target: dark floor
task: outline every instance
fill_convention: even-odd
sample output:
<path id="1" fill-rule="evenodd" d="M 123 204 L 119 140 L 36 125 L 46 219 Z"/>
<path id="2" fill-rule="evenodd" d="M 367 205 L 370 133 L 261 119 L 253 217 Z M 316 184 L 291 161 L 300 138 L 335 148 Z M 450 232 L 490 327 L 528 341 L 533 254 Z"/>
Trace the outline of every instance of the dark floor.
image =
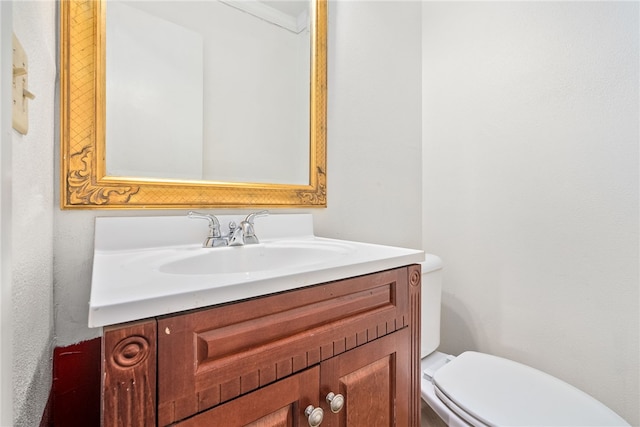
<path id="1" fill-rule="evenodd" d="M 442 420 L 425 402 L 421 400 L 421 427 L 447 427 L 446 424 Z"/>

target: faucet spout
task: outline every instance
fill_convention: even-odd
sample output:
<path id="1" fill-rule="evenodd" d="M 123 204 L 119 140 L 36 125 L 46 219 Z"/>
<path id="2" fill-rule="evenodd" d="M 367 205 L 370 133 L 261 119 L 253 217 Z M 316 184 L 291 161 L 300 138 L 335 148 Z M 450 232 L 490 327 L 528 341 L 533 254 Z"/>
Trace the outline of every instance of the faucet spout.
<path id="1" fill-rule="evenodd" d="M 245 244 L 245 240 L 244 235 L 243 228 L 239 226 L 234 229 L 230 236 L 228 245 L 231 246 L 244 246 Z"/>

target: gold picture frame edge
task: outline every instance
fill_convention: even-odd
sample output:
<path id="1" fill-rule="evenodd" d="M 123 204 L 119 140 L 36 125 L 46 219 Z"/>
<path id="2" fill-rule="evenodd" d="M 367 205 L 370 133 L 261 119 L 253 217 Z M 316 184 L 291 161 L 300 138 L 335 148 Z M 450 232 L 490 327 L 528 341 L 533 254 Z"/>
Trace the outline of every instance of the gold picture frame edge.
<path id="1" fill-rule="evenodd" d="M 163 180 L 142 180 L 104 176 L 104 48 L 104 0 L 61 0 L 60 5 L 60 146 L 61 153 L 60 172 L 60 209 L 181 209 L 204 208 L 235 208 L 252 207 L 285 208 L 326 207 L 326 111 L 327 87 L 327 0 L 315 0 L 313 13 L 314 25 L 312 40 L 310 131 L 310 184 L 304 185 L 196 182 Z"/>

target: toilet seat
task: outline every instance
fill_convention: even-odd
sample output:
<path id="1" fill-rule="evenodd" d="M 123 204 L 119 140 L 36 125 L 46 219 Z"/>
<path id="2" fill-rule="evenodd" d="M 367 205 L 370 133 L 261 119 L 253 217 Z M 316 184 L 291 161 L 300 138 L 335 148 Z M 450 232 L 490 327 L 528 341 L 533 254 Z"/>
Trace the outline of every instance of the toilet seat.
<path id="1" fill-rule="evenodd" d="M 599 401 L 570 385 L 552 376 L 525 365 L 506 359 L 486 354 L 474 352 L 465 352 L 436 371 L 433 377 L 433 383 L 437 397 L 453 412 L 470 424 L 477 427 L 492 426 L 598 426 L 628 425 L 624 420 Z"/>

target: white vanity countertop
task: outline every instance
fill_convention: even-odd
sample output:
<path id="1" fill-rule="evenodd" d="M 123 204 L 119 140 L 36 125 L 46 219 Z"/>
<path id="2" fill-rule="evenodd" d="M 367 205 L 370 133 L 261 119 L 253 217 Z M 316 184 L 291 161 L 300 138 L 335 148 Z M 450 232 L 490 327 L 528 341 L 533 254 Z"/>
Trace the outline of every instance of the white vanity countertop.
<path id="1" fill-rule="evenodd" d="M 89 314 L 89 327 L 105 326 L 250 298 L 413 264 L 424 260 L 424 253 L 419 250 L 323 238 L 313 236 L 312 214 L 274 214 L 255 220 L 256 234 L 262 243 L 243 247 L 201 248 L 208 231 L 208 222 L 184 217 L 96 217 L 95 244 Z M 218 215 L 224 234 L 230 221 L 240 222 L 244 215 Z M 272 269 L 270 254 L 283 254 L 287 262 L 282 263 L 276 256 Z M 307 251 L 313 261 L 297 263 L 293 258 L 304 257 Z M 249 258 L 250 271 L 243 271 L 245 258 Z M 252 266 L 253 261 L 271 266 Z M 197 267 L 184 270 L 183 265 Z M 230 264 L 229 259 L 239 260 Z M 176 264 L 179 270 L 171 270 Z"/>

